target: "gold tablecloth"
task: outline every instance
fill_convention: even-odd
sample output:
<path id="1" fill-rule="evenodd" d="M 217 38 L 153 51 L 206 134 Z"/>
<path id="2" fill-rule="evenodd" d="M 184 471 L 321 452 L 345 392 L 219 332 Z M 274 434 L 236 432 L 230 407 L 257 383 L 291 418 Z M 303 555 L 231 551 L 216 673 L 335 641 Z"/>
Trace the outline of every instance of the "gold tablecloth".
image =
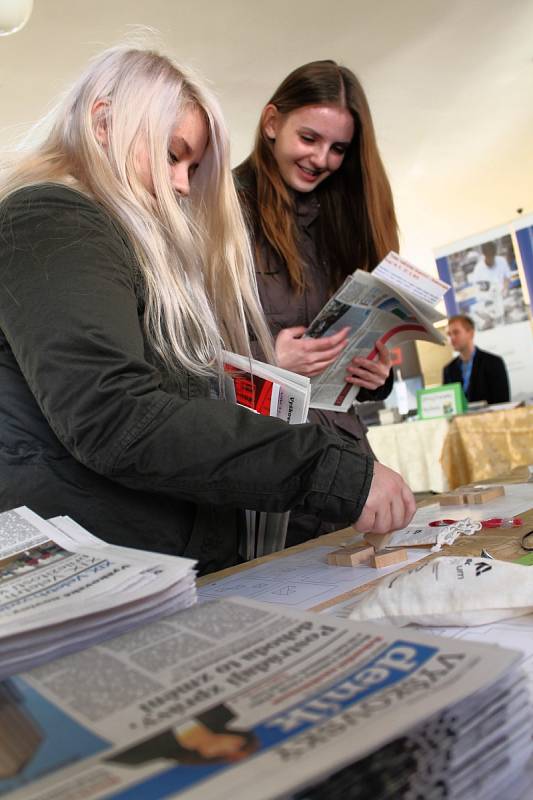
<path id="1" fill-rule="evenodd" d="M 370 427 L 367 437 L 378 460 L 401 474 L 414 492 L 442 492 L 462 485 L 484 481 L 509 472 L 519 466 L 533 463 L 533 406 L 508 410 L 461 415 L 451 419 L 444 418 Z"/>
<path id="2" fill-rule="evenodd" d="M 451 489 L 461 485 L 480 482 L 511 471 L 520 465 L 533 464 L 533 406 L 504 411 L 462 415 L 451 420 L 443 445 L 441 463 L 449 485 Z"/>

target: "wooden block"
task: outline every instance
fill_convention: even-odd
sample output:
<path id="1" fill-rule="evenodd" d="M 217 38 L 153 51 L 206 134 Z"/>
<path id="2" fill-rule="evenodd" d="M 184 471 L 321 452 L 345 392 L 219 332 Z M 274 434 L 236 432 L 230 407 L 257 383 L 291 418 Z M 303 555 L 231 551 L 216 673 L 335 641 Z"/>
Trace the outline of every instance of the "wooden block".
<path id="1" fill-rule="evenodd" d="M 372 566 L 375 568 L 381 568 L 385 567 L 408 560 L 407 550 L 404 548 L 398 548 L 396 549 L 376 551 L 372 559 Z"/>
<path id="2" fill-rule="evenodd" d="M 480 488 L 474 487 L 465 493 L 466 502 L 469 504 L 481 504 L 501 496 L 504 496 L 505 492 L 504 487 L 499 485 Z"/>
<path id="3" fill-rule="evenodd" d="M 376 550 L 380 550 L 386 548 L 393 535 L 392 533 L 384 534 L 371 533 L 364 535 L 364 540 L 369 544 L 375 548 Z"/>
<path id="4" fill-rule="evenodd" d="M 439 502 L 440 506 L 482 504 L 505 494 L 504 486 L 499 485 L 485 487 L 474 487 L 459 489 L 449 493 L 444 494 L 439 497 Z"/>
<path id="5" fill-rule="evenodd" d="M 370 546 L 353 545 L 353 546 L 344 547 L 332 552 L 327 555 L 328 564 L 336 566 L 343 566 L 352 567 L 365 562 L 370 561 L 374 553 L 374 548 Z"/>
<path id="6" fill-rule="evenodd" d="M 439 496 L 439 506 L 450 506 L 461 505 L 465 503 L 464 497 L 465 497 L 464 493 L 462 492 L 447 493 Z"/>

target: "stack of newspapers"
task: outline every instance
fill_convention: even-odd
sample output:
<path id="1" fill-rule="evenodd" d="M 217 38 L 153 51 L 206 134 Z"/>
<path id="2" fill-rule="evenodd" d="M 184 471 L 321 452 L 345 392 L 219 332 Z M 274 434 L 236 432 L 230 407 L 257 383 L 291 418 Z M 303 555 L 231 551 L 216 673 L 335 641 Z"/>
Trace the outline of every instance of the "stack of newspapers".
<path id="1" fill-rule="evenodd" d="M 449 798 L 460 800 L 530 800 L 533 708 L 518 652 L 466 641 L 426 635 L 410 630 L 341 620 L 240 599 L 228 599 L 200 605 L 7 680 L 0 685 L 0 794 L 12 800 L 126 800 L 178 797 L 182 800 L 268 800 L 293 798 L 299 800 L 427 800 Z"/>
<path id="2" fill-rule="evenodd" d="M 224 358 L 226 398 L 249 410 L 253 413 L 276 417 L 292 424 L 307 422 L 311 390 L 309 378 L 247 357 L 225 351 Z M 240 552 L 245 561 L 284 549 L 289 513 L 259 512 L 249 509 L 246 513 L 246 538 L 241 544 Z"/>
<path id="3" fill-rule="evenodd" d="M 194 562 L 188 559 L 109 545 L 89 533 L 68 517 L 59 517 L 47 522 L 26 507 L 0 513 L 0 678 L 58 656 L 84 647 L 190 605 L 196 601 Z"/>

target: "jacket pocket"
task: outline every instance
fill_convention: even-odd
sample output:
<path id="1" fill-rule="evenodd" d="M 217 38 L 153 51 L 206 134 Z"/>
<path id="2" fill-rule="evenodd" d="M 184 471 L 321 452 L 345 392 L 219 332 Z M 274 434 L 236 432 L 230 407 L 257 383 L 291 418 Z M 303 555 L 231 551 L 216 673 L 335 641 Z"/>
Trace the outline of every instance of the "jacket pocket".
<path id="1" fill-rule="evenodd" d="M 264 311 L 267 316 L 274 315 L 285 315 L 290 309 L 292 304 L 293 298 L 286 271 L 272 265 L 256 273 L 261 303 Z"/>

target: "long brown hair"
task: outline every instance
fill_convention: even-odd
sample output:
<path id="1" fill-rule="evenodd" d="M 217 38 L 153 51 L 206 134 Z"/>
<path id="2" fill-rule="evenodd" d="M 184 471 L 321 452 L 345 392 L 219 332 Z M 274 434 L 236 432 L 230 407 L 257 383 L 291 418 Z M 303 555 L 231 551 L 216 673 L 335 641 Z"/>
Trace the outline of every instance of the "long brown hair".
<path id="1" fill-rule="evenodd" d="M 398 229 L 390 185 L 379 153 L 368 103 L 360 82 L 350 70 L 330 60 L 310 62 L 291 72 L 276 90 L 268 103 L 274 105 L 282 115 L 308 105 L 334 104 L 346 108 L 353 115 L 355 126 L 354 135 L 340 168 L 317 187 L 316 194 L 320 202 L 317 239 L 320 256 L 330 265 L 330 285 L 334 290 L 346 276 L 357 268 L 371 271 L 390 250 L 398 250 Z M 298 232 L 295 224 L 294 200 L 279 171 L 270 142 L 264 131 L 262 115 L 257 132 L 254 148 L 249 160 L 236 169 L 237 180 L 251 168 L 256 184 L 253 192 L 241 190 L 241 196 L 256 227 L 286 263 L 292 286 L 301 292 L 305 285 L 304 271 L 298 245 Z"/>

